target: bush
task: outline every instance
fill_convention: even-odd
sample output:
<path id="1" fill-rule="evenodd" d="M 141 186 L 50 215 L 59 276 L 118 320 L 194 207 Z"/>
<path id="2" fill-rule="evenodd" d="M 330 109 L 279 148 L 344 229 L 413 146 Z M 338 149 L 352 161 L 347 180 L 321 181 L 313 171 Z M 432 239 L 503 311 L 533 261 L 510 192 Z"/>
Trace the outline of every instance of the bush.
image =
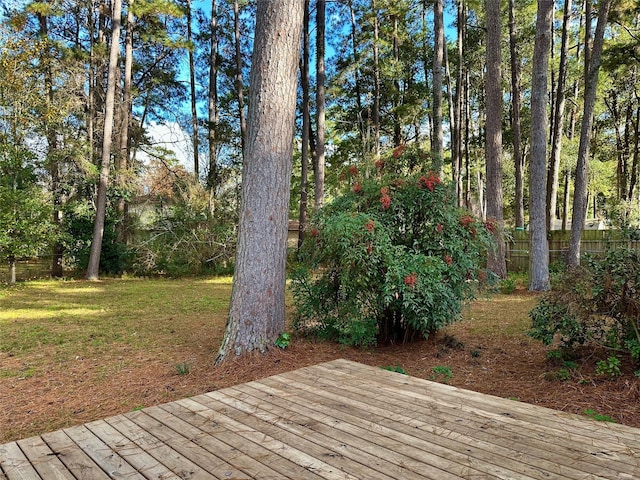
<path id="1" fill-rule="evenodd" d="M 561 348 L 572 351 L 582 347 L 604 347 L 613 351 L 628 354 L 636 361 L 640 360 L 640 293 L 637 289 L 640 285 L 640 255 L 636 251 L 626 248 L 619 248 L 607 252 L 603 258 L 587 257 L 584 267 L 573 269 L 563 273 L 551 292 L 547 293 L 530 313 L 532 325 L 529 335 L 549 346 L 557 339 Z"/>
<path id="2" fill-rule="evenodd" d="M 345 175 L 349 190 L 325 207 L 306 233 L 306 238 L 300 253 L 301 266 L 292 275 L 292 290 L 297 309 L 295 327 L 349 345 L 369 346 L 379 342 L 405 342 L 431 334 L 459 317 L 464 300 L 471 298 L 489 237 L 487 229 L 467 212 L 454 206 L 454 198 L 449 188 L 433 173 L 415 173 L 404 176 L 397 175 L 401 168 L 390 169 L 387 162 L 377 161 L 375 169 L 362 176 L 354 166 Z"/>

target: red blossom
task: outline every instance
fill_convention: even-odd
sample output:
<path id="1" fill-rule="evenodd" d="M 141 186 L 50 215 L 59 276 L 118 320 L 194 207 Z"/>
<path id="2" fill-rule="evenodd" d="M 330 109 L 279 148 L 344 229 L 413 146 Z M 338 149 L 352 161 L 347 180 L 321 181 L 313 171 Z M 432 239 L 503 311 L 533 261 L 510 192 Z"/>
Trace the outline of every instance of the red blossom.
<path id="1" fill-rule="evenodd" d="M 314 237 L 318 236 L 320 232 L 319 231 L 317 228 L 312 228 L 309 233 L 310 233 L 310 235 Z"/>
<path id="2" fill-rule="evenodd" d="M 438 175 L 434 173 L 430 173 L 428 176 L 426 175 L 421 176 L 418 180 L 418 187 L 422 189 L 422 188 L 426 188 L 430 191 L 434 190 L 436 184 L 441 184 L 442 182 L 438 176 Z"/>
<path id="3" fill-rule="evenodd" d="M 395 187 L 401 187 L 405 185 L 405 180 L 403 179 L 395 179 L 397 180 L 393 180 L 392 183 Z"/>
<path id="4" fill-rule="evenodd" d="M 441 233 L 443 230 L 443 226 L 440 222 L 436 227 L 436 231 L 437 233 Z"/>
<path id="5" fill-rule="evenodd" d="M 394 149 L 392 154 L 393 158 L 398 158 L 402 155 L 406 148 L 406 144 L 402 144 L 400 145 Z"/>
<path id="6" fill-rule="evenodd" d="M 349 168 L 349 172 L 351 176 L 357 176 L 359 172 L 357 166 L 353 165 L 352 164 Z"/>
<path id="7" fill-rule="evenodd" d="M 390 208 L 391 198 L 388 194 L 383 194 L 380 199 L 380 200 L 382 207 L 383 210 L 386 210 Z"/>
<path id="8" fill-rule="evenodd" d="M 416 285 L 417 281 L 417 274 L 416 272 L 412 272 L 412 273 L 405 276 L 404 279 L 404 284 L 412 288 Z"/>
<path id="9" fill-rule="evenodd" d="M 384 195 L 388 195 L 389 191 L 389 187 L 382 187 L 380 190 L 381 194 Z"/>
<path id="10" fill-rule="evenodd" d="M 445 255 L 445 257 L 444 259 L 447 264 L 447 265 L 451 265 L 453 261 L 452 257 L 449 255 Z"/>
<path id="11" fill-rule="evenodd" d="M 370 233 L 371 232 L 373 231 L 375 227 L 375 223 L 373 220 L 369 220 L 365 225 L 366 231 L 367 229 Z"/>
<path id="12" fill-rule="evenodd" d="M 356 182 L 353 186 L 352 191 L 355 193 L 362 193 L 362 185 L 358 182 Z"/>
<path id="13" fill-rule="evenodd" d="M 486 230 L 490 232 L 490 233 L 494 233 L 497 225 L 497 223 L 495 219 L 487 219 L 486 223 L 485 221 L 485 226 Z"/>
<path id="14" fill-rule="evenodd" d="M 382 170 L 385 166 L 385 161 L 381 159 L 377 159 L 375 163 L 375 167 L 379 170 Z"/>
<path id="15" fill-rule="evenodd" d="M 459 218 L 459 220 L 461 225 L 466 228 L 467 227 L 474 222 L 474 219 L 469 215 L 464 215 Z"/>

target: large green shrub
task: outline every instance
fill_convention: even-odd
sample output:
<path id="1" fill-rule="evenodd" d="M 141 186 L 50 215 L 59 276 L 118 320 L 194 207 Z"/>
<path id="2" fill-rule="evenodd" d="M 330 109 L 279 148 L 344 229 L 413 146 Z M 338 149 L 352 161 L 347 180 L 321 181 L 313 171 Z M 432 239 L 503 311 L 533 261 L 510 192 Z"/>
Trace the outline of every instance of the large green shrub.
<path id="1" fill-rule="evenodd" d="M 421 336 L 425 337 L 459 317 L 464 300 L 471 297 L 489 237 L 486 227 L 467 212 L 456 207 L 451 190 L 433 173 L 415 173 L 397 166 L 401 152 L 396 151 L 393 156 L 361 175 L 354 166 L 343 176 L 349 190 L 325 207 L 312 226 L 308 228 L 300 257 L 302 265 L 292 274 L 292 288 L 297 311 L 295 325 L 299 328 L 346 344 L 371 346 L 378 341 L 405 342 Z"/>
<path id="2" fill-rule="evenodd" d="M 640 360 L 640 256 L 637 251 L 626 248 L 619 248 L 607 252 L 603 258 L 587 257 L 584 266 L 564 272 L 553 287 L 530 313 L 532 324 L 530 335 L 548 345 L 557 340 L 561 349 L 576 350 L 583 347 L 604 347 L 614 352 L 630 354 L 636 361 Z"/>

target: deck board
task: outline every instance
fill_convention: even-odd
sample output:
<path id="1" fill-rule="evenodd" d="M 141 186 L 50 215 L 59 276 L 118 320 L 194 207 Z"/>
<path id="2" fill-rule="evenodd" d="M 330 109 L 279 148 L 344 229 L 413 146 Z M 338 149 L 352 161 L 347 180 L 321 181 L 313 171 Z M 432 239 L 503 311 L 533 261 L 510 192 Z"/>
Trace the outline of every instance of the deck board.
<path id="1" fill-rule="evenodd" d="M 143 479 L 169 480 L 186 479 L 300 479 L 304 480 L 475 479 L 640 479 L 640 429 L 594 421 L 584 417 L 465 390 L 343 360 L 337 360 L 186 399 L 0 445 L 0 480 Z"/>

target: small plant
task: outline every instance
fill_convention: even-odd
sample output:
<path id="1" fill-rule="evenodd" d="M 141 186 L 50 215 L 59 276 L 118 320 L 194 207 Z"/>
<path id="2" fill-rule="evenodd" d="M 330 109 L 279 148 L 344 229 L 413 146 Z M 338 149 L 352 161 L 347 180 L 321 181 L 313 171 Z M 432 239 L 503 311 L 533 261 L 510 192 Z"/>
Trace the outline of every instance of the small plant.
<path id="1" fill-rule="evenodd" d="M 621 362 L 619 357 L 611 355 L 605 360 L 601 360 L 597 362 L 596 367 L 596 373 L 599 375 L 606 375 L 612 378 L 621 376 L 622 374 L 620 366 L 621 366 Z"/>
<path id="2" fill-rule="evenodd" d="M 144 407 L 140 405 L 136 406 L 133 409 L 133 411 L 139 411 L 143 409 Z"/>
<path id="3" fill-rule="evenodd" d="M 407 373 L 401 366 L 397 365 L 395 366 L 384 366 L 380 367 L 381 369 L 386 370 L 393 372 L 400 373 L 406 375 Z"/>
<path id="4" fill-rule="evenodd" d="M 277 348 L 285 349 L 290 345 L 291 341 L 291 336 L 290 334 L 286 332 L 282 332 L 275 341 L 274 344 Z"/>
<path id="5" fill-rule="evenodd" d="M 634 372 L 634 376 L 638 378 L 640 378 L 640 369 L 635 371 Z"/>
<path id="6" fill-rule="evenodd" d="M 516 289 L 517 283 L 516 285 L 516 280 L 512 277 L 507 277 L 509 278 L 502 279 L 499 284 L 500 292 L 504 294 L 509 294 L 513 293 Z"/>
<path id="7" fill-rule="evenodd" d="M 444 366 L 435 366 L 431 369 L 432 373 L 429 377 L 430 380 L 435 381 L 442 383 L 448 384 L 449 380 L 453 378 L 453 374 L 450 367 Z"/>
<path id="8" fill-rule="evenodd" d="M 570 379 L 571 375 L 570 371 L 566 368 L 562 368 L 557 371 L 555 375 L 555 378 L 560 381 L 566 381 Z"/>
<path id="9" fill-rule="evenodd" d="M 583 411 L 585 415 L 597 421 L 602 421 L 606 422 L 617 423 L 615 419 L 608 415 L 600 414 L 596 413 L 593 409 L 587 409 Z"/>
<path id="10" fill-rule="evenodd" d="M 175 368 L 178 375 L 186 375 L 190 373 L 190 367 L 189 363 L 185 362 L 181 362 L 177 364 L 176 364 Z"/>

